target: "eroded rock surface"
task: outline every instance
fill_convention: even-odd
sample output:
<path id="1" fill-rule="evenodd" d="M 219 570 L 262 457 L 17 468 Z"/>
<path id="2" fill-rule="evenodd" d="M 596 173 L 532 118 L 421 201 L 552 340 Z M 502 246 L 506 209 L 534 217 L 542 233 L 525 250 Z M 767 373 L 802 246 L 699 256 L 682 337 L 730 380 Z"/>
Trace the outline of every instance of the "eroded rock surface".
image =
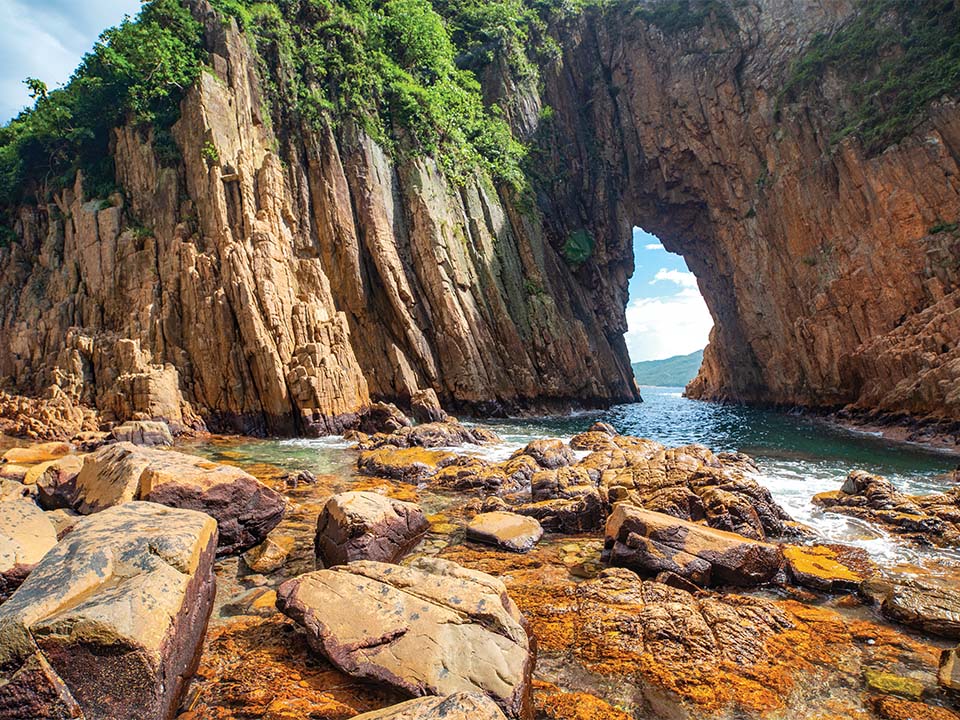
<path id="1" fill-rule="evenodd" d="M 318 518 L 315 543 L 318 566 L 327 568 L 360 560 L 368 560 L 389 563 L 396 562 L 408 553 L 423 537 L 430 525 L 419 506 L 412 503 L 397 501 L 373 492 L 347 492 L 335 495 L 327 501 Z"/>
<path id="2" fill-rule="evenodd" d="M 131 502 L 84 519 L 67 538 L 49 552 L 12 597 L 0 607 L 0 716 L 14 720 L 82 717 L 86 720 L 114 720 L 118 718 L 171 718 L 195 669 L 214 595 L 213 565 L 217 541 L 216 521 L 203 513 L 167 508 L 153 503 Z"/>
<path id="3" fill-rule="evenodd" d="M 466 532 L 467 539 L 515 552 L 527 552 L 543 537 L 543 529 L 536 519 L 508 512 L 496 511 L 478 514 L 467 523 Z"/>
<path id="4" fill-rule="evenodd" d="M 496 704 L 484 695 L 469 693 L 459 693 L 448 697 L 438 698 L 419 698 L 382 710 L 359 715 L 353 720 L 504 720 L 505 716 Z"/>
<path id="5" fill-rule="evenodd" d="M 534 646 L 524 627 L 523 619 L 500 580 L 446 561 L 420 559 L 408 568 L 366 561 L 303 575 L 280 586 L 278 608 L 306 628 L 313 646 L 339 668 L 351 675 L 380 681 L 416 696 L 480 691 L 495 700 L 508 716 L 532 720 L 530 679 L 535 657 Z"/>
<path id="6" fill-rule="evenodd" d="M 783 559 L 780 547 L 731 533 L 680 520 L 664 514 L 640 509 L 625 503 L 619 503 L 607 521 L 605 544 L 608 562 L 614 565 L 626 567 L 648 577 L 664 572 L 672 572 L 701 586 L 716 585 L 752 586 L 771 582 L 781 569 Z"/>

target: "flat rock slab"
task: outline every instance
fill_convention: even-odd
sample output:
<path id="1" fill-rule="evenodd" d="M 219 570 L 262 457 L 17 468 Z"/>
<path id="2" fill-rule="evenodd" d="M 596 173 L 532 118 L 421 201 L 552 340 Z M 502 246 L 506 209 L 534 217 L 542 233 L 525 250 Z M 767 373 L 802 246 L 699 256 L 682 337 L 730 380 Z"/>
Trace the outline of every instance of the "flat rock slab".
<path id="1" fill-rule="evenodd" d="M 0 608 L 0 716 L 6 720 L 33 720 L 76 717 L 92 720 L 172 717 L 195 668 L 214 597 L 213 565 L 218 536 L 215 520 L 203 513 L 168 508 L 151 503 L 130 502 L 85 519 L 39 563 L 20 588 Z"/>
<path id="2" fill-rule="evenodd" d="M 81 471 L 74 477 L 60 476 L 53 480 L 48 472 L 38 483 L 45 507 L 70 507 L 85 515 L 135 500 L 144 500 L 172 507 L 206 512 L 217 520 L 221 555 L 235 554 L 260 544 L 283 517 L 286 504 L 282 496 L 241 469 L 177 452 L 139 447 L 127 442 L 106 446 L 86 456 Z"/>
<path id="3" fill-rule="evenodd" d="M 904 580 L 878 578 L 864 583 L 862 593 L 880 605 L 881 614 L 889 620 L 926 633 L 952 639 L 960 639 L 960 593 L 954 583 L 939 581 L 929 577 Z"/>
<path id="4" fill-rule="evenodd" d="M 496 704 L 484 695 L 475 693 L 458 693 L 444 698 L 436 697 L 417 698 L 382 710 L 365 713 L 354 717 L 354 720 L 505 720 L 505 716 Z"/>
<path id="5" fill-rule="evenodd" d="M 528 637 L 521 614 L 498 579 L 440 559 L 422 559 L 407 567 L 364 561 L 306 574 L 283 584 L 278 591 L 278 608 L 306 628 L 312 646 L 341 670 L 353 676 L 383 682 L 416 697 L 479 691 L 497 702 L 508 716 L 528 720 L 533 717 L 530 681 L 535 659 L 535 642 Z"/>
<path id="6" fill-rule="evenodd" d="M 783 560 L 780 548 L 775 545 L 750 539 L 736 534 L 681 520 L 671 516 L 619 503 L 607 521 L 605 536 L 605 555 L 611 565 L 626 567 L 650 578 L 666 570 L 701 586 L 720 585 L 753 586 L 771 582 L 780 570 Z"/>
<path id="7" fill-rule="evenodd" d="M 62 442 L 47 442 L 20 448 L 13 448 L 5 452 L 2 459 L 5 463 L 24 465 L 30 465 L 56 459 L 70 453 L 73 449 L 70 444 Z"/>
<path id="8" fill-rule="evenodd" d="M 788 572 L 795 584 L 821 591 L 834 593 L 858 591 L 861 585 L 874 571 L 865 553 L 852 548 L 845 549 L 823 546 L 807 546 L 785 545 L 782 549 Z"/>
<path id="9" fill-rule="evenodd" d="M 21 584 L 28 574 L 57 543 L 57 532 L 55 526 L 43 511 L 32 500 L 25 498 L 16 498 L 0 502 L 0 601 L 4 600 Z"/>
<path id="10" fill-rule="evenodd" d="M 543 528 L 535 518 L 508 512 L 497 511 L 478 514 L 467 524 L 466 535 L 468 539 L 516 552 L 528 552 L 543 537 Z"/>
<path id="11" fill-rule="evenodd" d="M 346 492 L 335 495 L 328 500 L 318 518 L 315 546 L 317 562 L 328 568 L 358 560 L 370 560 L 390 563 L 397 562 L 418 544 L 430 526 L 419 505 L 391 499 L 379 494 L 370 492 Z"/>

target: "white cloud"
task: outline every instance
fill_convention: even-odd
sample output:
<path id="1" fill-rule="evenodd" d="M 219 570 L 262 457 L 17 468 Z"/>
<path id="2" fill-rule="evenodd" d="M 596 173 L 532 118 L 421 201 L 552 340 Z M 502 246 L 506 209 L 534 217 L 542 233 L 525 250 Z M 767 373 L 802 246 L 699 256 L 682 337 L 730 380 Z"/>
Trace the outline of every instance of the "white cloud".
<path id="1" fill-rule="evenodd" d="M 644 250 L 651 250 L 655 251 L 658 250 L 665 251 L 665 249 L 661 243 L 653 243 L 644 245 Z"/>
<path id="2" fill-rule="evenodd" d="M 52 89 L 66 82 L 80 61 L 85 52 L 89 51 L 102 30 L 119 23 L 125 14 L 135 15 L 140 9 L 140 0 L 88 0 L 82 3 L 71 0 L 0 0 L 0 123 L 5 122 L 31 103 L 27 89 L 21 82 L 28 76 L 40 78 Z"/>
<path id="3" fill-rule="evenodd" d="M 635 361 L 662 359 L 678 355 L 688 354 L 704 347 L 707 343 L 713 321 L 703 299 L 695 287 L 685 287 L 676 294 L 661 297 L 636 299 L 628 305 L 626 312 L 628 327 L 625 339 L 631 359 Z"/>
<path id="4" fill-rule="evenodd" d="M 676 270 L 669 270 L 665 268 L 661 268 L 650 282 L 651 285 L 660 282 L 669 282 L 674 283 L 684 288 L 696 288 L 697 284 L 696 279 L 693 273 Z"/>

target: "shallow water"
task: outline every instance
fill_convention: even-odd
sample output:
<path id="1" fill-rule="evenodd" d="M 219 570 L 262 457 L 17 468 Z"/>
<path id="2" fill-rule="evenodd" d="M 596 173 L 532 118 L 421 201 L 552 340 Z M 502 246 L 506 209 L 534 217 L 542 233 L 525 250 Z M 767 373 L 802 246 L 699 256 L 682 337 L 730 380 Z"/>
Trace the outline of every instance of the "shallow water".
<path id="1" fill-rule="evenodd" d="M 683 398 L 681 388 L 644 387 L 644 403 L 619 406 L 606 411 L 547 418 L 482 421 L 501 435 L 504 442 L 494 447 L 457 449 L 500 460 L 535 438 L 556 437 L 567 439 L 599 420 L 611 423 L 620 433 L 650 438 L 670 446 L 699 443 L 718 451 L 741 451 L 753 456 L 761 469 L 760 482 L 770 489 L 777 501 L 797 520 L 815 529 L 824 541 L 843 542 L 865 548 L 877 562 L 888 567 L 959 563 L 960 553 L 941 550 L 925 551 L 911 546 L 862 521 L 820 511 L 810 500 L 817 493 L 838 489 L 850 469 L 861 469 L 887 476 L 905 493 L 930 493 L 950 487 L 953 481 L 944 475 L 956 468 L 960 459 L 956 455 L 911 444 L 896 442 L 839 427 L 813 417 L 738 406 L 712 404 Z M 249 441 L 228 444 L 204 443 L 194 449 L 214 459 L 248 465 L 263 463 L 290 470 L 309 470 L 317 474 L 340 476 L 345 490 L 352 481 L 357 454 L 340 438 Z M 425 510 L 436 511 L 450 504 L 451 497 L 433 497 L 426 487 L 420 493 Z"/>

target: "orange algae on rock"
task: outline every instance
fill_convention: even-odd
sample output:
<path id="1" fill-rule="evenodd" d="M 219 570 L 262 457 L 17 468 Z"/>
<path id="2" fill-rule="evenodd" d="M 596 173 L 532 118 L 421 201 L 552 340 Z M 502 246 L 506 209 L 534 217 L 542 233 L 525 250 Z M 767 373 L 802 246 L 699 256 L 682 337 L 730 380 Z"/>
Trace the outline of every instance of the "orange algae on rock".
<path id="1" fill-rule="evenodd" d="M 260 720 L 345 720 L 361 713 L 387 706 L 404 699 L 380 688 L 374 687 L 340 673 L 310 651 L 305 637 L 292 622 L 277 614 L 267 619 L 243 617 L 211 629 L 205 642 L 199 670 L 188 694 L 189 712 L 180 716 L 181 720 L 226 720 L 230 718 L 256 718 Z"/>
<path id="2" fill-rule="evenodd" d="M 582 692 L 568 692 L 551 683 L 534 681 L 534 701 L 539 715 L 548 720 L 631 720 L 631 716 L 591 694 Z"/>
<path id="3" fill-rule="evenodd" d="M 927 705 L 923 703 L 890 696 L 871 698 L 871 704 L 875 713 L 884 720 L 960 720 L 960 714 L 945 708 Z"/>

